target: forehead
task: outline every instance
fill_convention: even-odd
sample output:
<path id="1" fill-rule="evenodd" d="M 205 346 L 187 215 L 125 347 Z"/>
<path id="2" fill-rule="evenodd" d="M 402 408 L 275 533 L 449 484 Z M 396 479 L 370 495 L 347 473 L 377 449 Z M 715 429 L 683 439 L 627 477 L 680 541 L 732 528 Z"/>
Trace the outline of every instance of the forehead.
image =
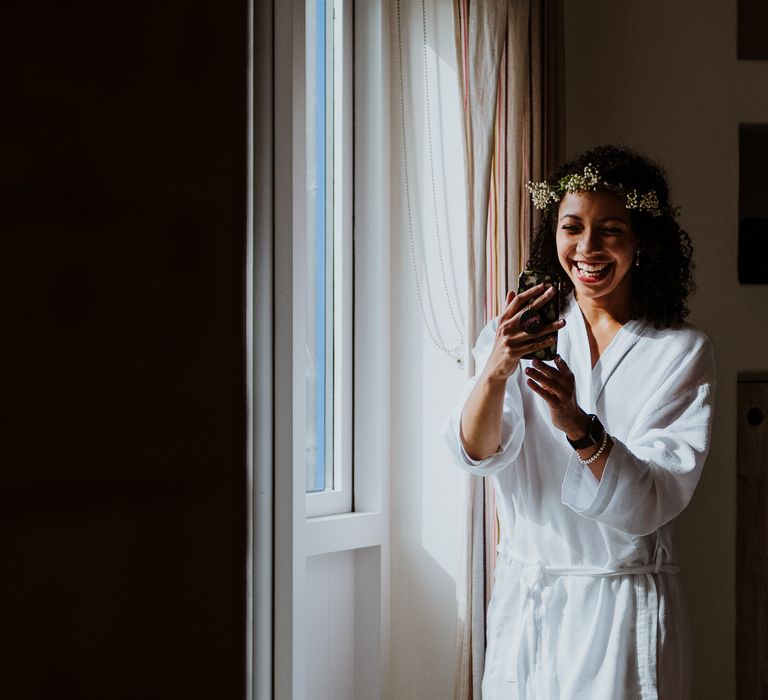
<path id="1" fill-rule="evenodd" d="M 630 215 L 623 202 L 620 198 L 611 192 L 605 191 L 595 191 L 593 192 L 586 192 L 566 193 L 560 202 L 558 214 L 558 220 L 569 217 L 592 220 L 615 219 L 630 223 Z"/>

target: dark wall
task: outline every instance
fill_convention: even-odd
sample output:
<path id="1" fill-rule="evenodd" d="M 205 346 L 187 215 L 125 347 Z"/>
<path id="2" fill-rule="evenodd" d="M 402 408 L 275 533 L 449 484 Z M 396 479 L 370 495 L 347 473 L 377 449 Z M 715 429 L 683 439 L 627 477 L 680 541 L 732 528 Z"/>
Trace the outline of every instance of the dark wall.
<path id="1" fill-rule="evenodd" d="M 0 696 L 7 698 L 239 698 L 243 695 L 244 631 L 245 425 L 243 325 L 245 220 L 246 3 L 226 0 L 139 0 L 132 2 L 3 0 L 0 10 L 0 488 Z"/>

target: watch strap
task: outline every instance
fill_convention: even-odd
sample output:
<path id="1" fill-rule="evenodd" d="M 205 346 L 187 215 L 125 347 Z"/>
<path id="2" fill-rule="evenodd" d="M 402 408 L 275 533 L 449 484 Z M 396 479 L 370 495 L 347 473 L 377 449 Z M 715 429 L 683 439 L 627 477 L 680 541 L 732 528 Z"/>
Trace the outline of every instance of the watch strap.
<path id="1" fill-rule="evenodd" d="M 583 449 L 594 446 L 599 444 L 605 431 L 600 421 L 597 416 L 593 414 L 589 414 L 590 421 L 588 426 L 586 435 L 578 440 L 572 440 L 566 436 L 568 443 L 575 449 Z"/>

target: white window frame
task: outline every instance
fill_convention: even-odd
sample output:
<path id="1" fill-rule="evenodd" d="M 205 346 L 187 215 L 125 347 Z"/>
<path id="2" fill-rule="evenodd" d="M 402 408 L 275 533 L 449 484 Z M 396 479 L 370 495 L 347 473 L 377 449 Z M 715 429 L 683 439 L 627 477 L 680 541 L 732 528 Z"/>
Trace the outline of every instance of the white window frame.
<path id="1" fill-rule="evenodd" d="M 352 449 L 356 457 L 352 512 L 307 517 L 305 430 L 306 390 L 302 336 L 306 329 L 304 271 L 306 244 L 304 225 L 305 178 L 304 51 L 304 0 L 269 0 L 251 7 L 251 100 L 257 113 L 259 81 L 253 82 L 253 71 L 258 69 L 272 92 L 271 170 L 266 158 L 250 163 L 252 198 L 262 199 L 262 182 L 268 183 L 271 212 L 249 217 L 248 313 L 256 313 L 265 302 L 257 295 L 264 286 L 258 253 L 271 252 L 269 303 L 271 311 L 271 385 L 266 382 L 258 332 L 248 319 L 251 429 L 249 433 L 249 531 L 248 700 L 302 700 L 307 697 L 305 646 L 307 557 L 340 552 L 359 552 L 377 578 L 373 586 L 360 586 L 354 604 L 378 612 L 379 652 L 354 669 L 356 687 L 365 688 L 365 697 L 387 697 L 389 591 L 389 463 L 390 459 L 389 400 L 390 335 L 389 288 L 389 62 L 390 5 L 379 0 L 354 0 L 355 85 L 354 188 L 354 334 L 353 338 L 354 430 Z M 264 31 L 260 23 L 268 15 L 272 37 L 269 66 L 257 65 Z M 265 395 L 272 404 L 269 416 L 263 416 Z M 271 595 L 271 614 L 263 608 Z M 272 627 L 264 634 L 263 619 Z M 251 130 L 251 139 L 263 136 Z M 269 516 L 258 510 L 264 504 Z"/>
<path id="2" fill-rule="evenodd" d="M 353 155 L 354 119 L 353 115 L 354 75 L 354 0 L 334 0 L 335 10 L 341 9 L 342 20 L 334 19 L 334 55 L 341 60 L 334 61 L 334 182 L 340 186 L 334 186 L 334 270 L 339 271 L 333 283 L 334 338 L 341 341 L 338 350 L 334 349 L 333 398 L 333 488 L 320 492 L 308 492 L 306 498 L 306 514 L 310 517 L 347 513 L 353 511 L 353 434 L 353 391 L 352 386 L 354 362 L 353 351 L 354 276 L 353 247 L 354 164 Z"/>

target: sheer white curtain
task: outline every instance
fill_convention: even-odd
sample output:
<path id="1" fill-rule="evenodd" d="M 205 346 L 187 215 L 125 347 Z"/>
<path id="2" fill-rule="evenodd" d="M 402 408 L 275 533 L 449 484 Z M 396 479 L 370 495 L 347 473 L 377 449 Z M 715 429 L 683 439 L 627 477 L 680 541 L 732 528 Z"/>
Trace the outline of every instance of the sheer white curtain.
<path id="1" fill-rule="evenodd" d="M 454 17 L 466 153 L 468 277 L 468 342 L 471 346 L 488 319 L 499 313 L 507 290 L 513 287 L 527 256 L 531 227 L 538 223 L 523 188 L 528 180 L 541 179 L 562 157 L 563 128 L 562 99 L 562 45 L 561 0 L 454 0 Z M 492 488 L 486 479 L 467 475 L 464 493 L 463 577 L 459 579 L 457 591 L 459 607 L 455 699 L 479 699 L 485 648 L 485 613 L 493 577 L 496 545 L 498 538 Z M 468 362 L 469 375 L 480 369 Z"/>

